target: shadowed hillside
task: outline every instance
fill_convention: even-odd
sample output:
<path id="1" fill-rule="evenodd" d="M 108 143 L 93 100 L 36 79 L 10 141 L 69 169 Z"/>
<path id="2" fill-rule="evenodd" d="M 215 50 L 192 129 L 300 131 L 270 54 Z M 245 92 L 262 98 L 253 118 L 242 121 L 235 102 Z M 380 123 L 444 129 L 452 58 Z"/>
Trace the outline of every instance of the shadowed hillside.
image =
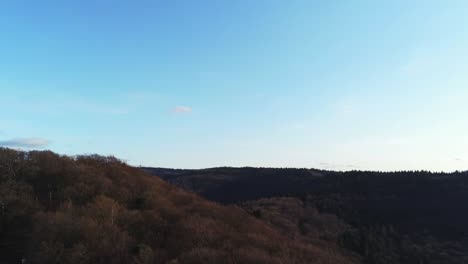
<path id="1" fill-rule="evenodd" d="M 355 259 L 330 243 L 325 242 L 314 244 L 292 239 L 278 232 L 271 226 L 249 215 L 245 210 L 235 206 L 223 206 L 205 200 L 127 165 L 113 157 L 91 156 L 66 157 L 49 152 L 22 152 L 0 148 L 0 263 L 91 263 L 249 263 L 358 263 Z"/>
<path id="2" fill-rule="evenodd" d="M 468 263 L 468 192 L 468 172 L 442 173 L 433 173 L 424 171 L 387 173 L 361 171 L 339 172 L 302 169 L 244 168 L 218 168 L 199 170 L 180 170 L 143 168 L 147 171 L 177 185 L 200 194 L 208 199 L 228 204 L 238 204 L 254 215 L 289 235 L 304 241 L 325 240 L 336 243 L 361 255 L 366 263 L 378 264 L 409 263 Z"/>

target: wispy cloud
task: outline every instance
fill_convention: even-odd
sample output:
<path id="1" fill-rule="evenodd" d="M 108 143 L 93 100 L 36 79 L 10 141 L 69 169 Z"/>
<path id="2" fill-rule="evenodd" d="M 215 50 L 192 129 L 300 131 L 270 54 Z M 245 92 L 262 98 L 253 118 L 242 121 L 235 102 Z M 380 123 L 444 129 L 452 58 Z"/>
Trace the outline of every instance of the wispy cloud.
<path id="1" fill-rule="evenodd" d="M 176 106 L 173 110 L 173 112 L 178 113 L 188 113 L 192 112 L 192 108 L 188 106 Z"/>
<path id="2" fill-rule="evenodd" d="M 13 139 L 1 141 L 0 142 L 0 146 L 9 147 L 38 148 L 47 147 L 50 143 L 50 141 L 46 139 L 40 138 L 17 138 Z"/>
<path id="3" fill-rule="evenodd" d="M 329 170 L 350 170 L 359 169 L 360 167 L 360 166 L 353 164 L 340 164 L 325 162 L 320 162 L 319 165 L 322 169 Z"/>

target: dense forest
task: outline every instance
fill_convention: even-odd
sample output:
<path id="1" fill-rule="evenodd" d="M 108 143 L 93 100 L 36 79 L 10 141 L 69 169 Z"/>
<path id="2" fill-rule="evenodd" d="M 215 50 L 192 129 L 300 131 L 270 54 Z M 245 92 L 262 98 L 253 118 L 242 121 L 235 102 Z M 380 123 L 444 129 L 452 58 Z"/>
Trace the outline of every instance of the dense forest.
<path id="1" fill-rule="evenodd" d="M 93 155 L 71 157 L 58 155 L 48 151 L 36 151 L 26 152 L 0 148 L 0 263 L 88 264 L 131 263 L 139 264 L 158 263 L 263 263 L 267 264 L 332 263 L 360 263 L 359 256 L 341 248 L 334 241 L 323 239 L 305 240 L 286 235 L 273 225 L 249 213 L 247 209 L 234 205 L 223 205 L 203 199 L 196 194 L 185 191 L 139 169 L 131 167 L 116 158 Z"/>
<path id="2" fill-rule="evenodd" d="M 438 173 L 423 171 L 380 172 L 360 171 L 339 172 L 305 169 L 241 168 L 218 168 L 199 170 L 178 170 L 158 168 L 142 168 L 145 170 L 187 190 L 197 193 L 211 200 L 227 204 L 235 204 L 242 207 L 252 215 L 268 223 L 289 236 L 302 241 L 309 241 L 325 240 L 339 245 L 360 255 L 365 263 L 374 264 L 412 263 L 427 264 L 468 263 L 468 172 Z"/>
<path id="3" fill-rule="evenodd" d="M 0 148 L 0 263 L 248 263 L 296 263 L 443 264 L 468 264 L 468 173 L 395 172 L 391 173 L 358 171 L 342 172 L 302 169 L 240 168 L 218 168 L 202 170 L 179 170 L 151 168 L 133 168 L 116 158 L 95 155 L 77 156 L 63 156 L 47 151 L 26 152 Z"/>

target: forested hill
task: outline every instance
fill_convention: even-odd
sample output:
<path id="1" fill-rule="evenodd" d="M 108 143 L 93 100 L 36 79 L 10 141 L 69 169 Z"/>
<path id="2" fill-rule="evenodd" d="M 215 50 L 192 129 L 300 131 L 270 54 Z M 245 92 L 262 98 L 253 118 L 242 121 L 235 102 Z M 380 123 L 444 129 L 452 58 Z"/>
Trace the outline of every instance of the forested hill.
<path id="1" fill-rule="evenodd" d="M 325 230 L 333 230 L 332 238 L 345 247 L 361 254 L 366 262 L 375 264 L 386 263 L 468 263 L 468 172 L 438 173 L 423 171 L 380 172 L 358 171 L 340 172 L 304 169 L 244 168 L 230 168 L 226 167 L 200 170 L 180 170 L 143 168 L 147 171 L 185 189 L 196 192 L 211 200 L 229 204 L 239 204 L 264 221 L 271 223 L 291 234 L 294 229 L 299 233 L 308 236 L 307 226 L 314 237 L 318 230 L 311 223 L 322 225 Z"/>
<path id="2" fill-rule="evenodd" d="M 44 151 L 24 152 L 0 148 L 0 263 L 17 263 L 104 264 L 195 263 L 343 263 L 358 263 L 359 258 L 339 248 L 331 242 L 317 240 L 311 243 L 285 236 L 270 225 L 250 215 L 242 208 L 235 206 L 223 206 L 203 199 L 192 193 L 187 192 L 135 168 L 129 166 L 114 157 L 90 156 L 67 157 Z"/>
<path id="3" fill-rule="evenodd" d="M 318 170 L 298 169 L 253 168 L 249 167 L 239 168 L 222 167 L 216 168 L 196 170 L 170 169 L 162 168 L 141 168 L 144 170 L 180 187 L 200 194 L 208 199 L 224 203 L 236 203 L 243 201 L 267 197 L 303 193 L 311 190 L 311 188 L 316 187 L 317 180 L 323 177 L 326 172 Z"/>

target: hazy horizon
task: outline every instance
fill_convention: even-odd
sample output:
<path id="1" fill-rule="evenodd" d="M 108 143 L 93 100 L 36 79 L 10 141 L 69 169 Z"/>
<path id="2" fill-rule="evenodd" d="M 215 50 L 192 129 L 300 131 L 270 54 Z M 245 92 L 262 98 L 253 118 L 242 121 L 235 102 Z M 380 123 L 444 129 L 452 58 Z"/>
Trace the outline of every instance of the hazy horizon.
<path id="1" fill-rule="evenodd" d="M 0 146 L 25 149 L 48 149 L 66 155 L 93 153 L 116 156 L 134 165 L 173 168 L 204 168 L 231 166 L 316 168 L 330 170 L 374 170 L 383 171 L 406 170 L 452 171 L 468 169 L 468 123 L 466 119 L 468 112 L 468 48 L 468 1 L 330 1 L 324 2 L 300 0 L 286 1 L 51 1 L 5 1 L 0 4 L 0 29 L 4 36 L 0 44 L 0 90 L 1 94 L 0 129 Z"/>

